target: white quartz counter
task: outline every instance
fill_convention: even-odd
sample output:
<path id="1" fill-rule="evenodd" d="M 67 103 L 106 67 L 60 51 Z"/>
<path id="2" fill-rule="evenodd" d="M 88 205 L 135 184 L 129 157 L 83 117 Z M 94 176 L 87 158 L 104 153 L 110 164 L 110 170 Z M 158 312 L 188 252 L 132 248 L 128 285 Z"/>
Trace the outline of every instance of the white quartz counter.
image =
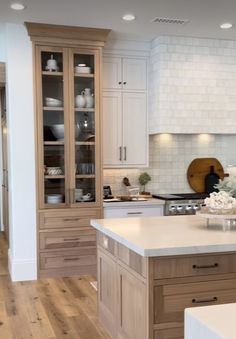
<path id="1" fill-rule="evenodd" d="M 147 200 L 142 200 L 124 201 L 104 201 L 103 203 L 103 207 L 106 208 L 110 208 L 129 207 L 142 207 L 149 206 L 164 205 L 164 200 L 156 199 L 145 199 Z"/>
<path id="2" fill-rule="evenodd" d="M 191 216 L 175 216 L 153 217 L 131 218 L 109 219 L 103 219 L 91 220 L 91 225 L 98 230 L 139 254 L 143 256 L 160 256 L 177 255 L 236 251 L 236 229 L 225 232 L 219 227 L 215 227 L 207 228 L 205 220 L 198 216 L 193 215 Z"/>
<path id="3" fill-rule="evenodd" d="M 185 310 L 185 339 L 236 339 L 236 325 L 235 321 L 236 307 L 236 303 L 232 304 L 228 304 L 212 306 L 207 306 L 194 308 L 190 308 Z"/>

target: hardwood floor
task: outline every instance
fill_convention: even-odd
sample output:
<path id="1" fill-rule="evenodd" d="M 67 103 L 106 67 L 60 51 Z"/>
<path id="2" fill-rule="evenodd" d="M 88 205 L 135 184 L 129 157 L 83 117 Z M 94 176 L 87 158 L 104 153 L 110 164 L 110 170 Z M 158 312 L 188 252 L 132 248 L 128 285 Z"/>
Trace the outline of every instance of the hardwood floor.
<path id="1" fill-rule="evenodd" d="M 89 283 L 95 279 L 92 276 L 78 277 L 57 278 L 26 282 L 11 282 L 10 278 L 7 272 L 7 246 L 3 235 L 1 233 L 0 238 L 0 338 L 3 339 L 58 339 L 62 338 L 75 339 L 111 339 L 99 323 L 96 314 L 96 292 Z"/>

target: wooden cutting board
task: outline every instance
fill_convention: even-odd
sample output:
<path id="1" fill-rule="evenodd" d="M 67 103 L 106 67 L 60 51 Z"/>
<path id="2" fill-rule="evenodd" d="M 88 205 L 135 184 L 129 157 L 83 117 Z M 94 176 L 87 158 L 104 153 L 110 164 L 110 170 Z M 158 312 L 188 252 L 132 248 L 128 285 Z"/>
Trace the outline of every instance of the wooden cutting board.
<path id="1" fill-rule="evenodd" d="M 194 191 L 197 192 L 201 193 L 205 192 L 205 177 L 209 172 L 210 174 L 210 166 L 214 166 L 214 172 L 218 174 L 222 180 L 225 176 L 223 168 L 220 162 L 215 158 L 195 158 L 190 164 L 187 171 L 187 176 L 189 184 Z"/>

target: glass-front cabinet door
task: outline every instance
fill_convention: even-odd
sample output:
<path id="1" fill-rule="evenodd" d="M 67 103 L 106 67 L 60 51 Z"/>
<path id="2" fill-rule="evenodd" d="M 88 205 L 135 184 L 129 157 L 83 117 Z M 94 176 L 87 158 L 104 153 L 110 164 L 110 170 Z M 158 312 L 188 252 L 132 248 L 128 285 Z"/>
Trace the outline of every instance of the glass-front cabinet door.
<path id="1" fill-rule="evenodd" d="M 69 109 L 68 104 L 68 91 L 65 84 L 68 83 L 68 54 L 67 49 L 52 47 L 38 47 L 37 60 L 37 67 L 40 75 L 37 80 L 42 83 L 37 87 L 42 90 L 37 92 L 38 100 L 38 112 L 42 112 L 38 116 L 38 125 L 43 127 L 38 129 L 38 133 L 39 167 L 39 188 L 41 191 L 40 198 L 41 196 L 40 206 L 46 208 L 54 208 L 69 205 L 70 202 L 68 168 L 69 158 L 69 126 L 68 113 Z"/>
<path id="2" fill-rule="evenodd" d="M 71 173 L 71 203 L 77 206 L 96 202 L 99 194 L 98 190 L 98 186 L 96 182 L 97 174 L 97 170 L 96 166 L 98 134 L 97 132 L 99 107 L 96 100 L 99 96 L 98 85 L 99 73 L 98 75 L 99 63 L 98 56 L 95 51 L 85 50 L 71 50 L 70 62 L 70 80 L 72 84 L 71 97 L 71 104 L 73 112 L 71 120 L 70 130 L 73 135 L 71 139 L 71 168 L 73 169 Z"/>

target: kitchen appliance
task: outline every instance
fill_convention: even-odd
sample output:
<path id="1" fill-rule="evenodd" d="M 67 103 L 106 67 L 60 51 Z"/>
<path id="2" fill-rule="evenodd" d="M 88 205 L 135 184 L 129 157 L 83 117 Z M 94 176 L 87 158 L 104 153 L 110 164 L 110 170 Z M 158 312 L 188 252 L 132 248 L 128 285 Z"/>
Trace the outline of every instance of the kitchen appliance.
<path id="1" fill-rule="evenodd" d="M 183 215 L 189 215 L 196 214 L 196 211 L 200 210 L 201 206 L 204 205 L 204 199 L 209 196 L 207 193 L 184 193 L 176 194 L 178 193 L 174 194 L 152 194 L 153 198 L 155 198 L 160 199 L 165 201 L 164 208 L 164 215 L 166 216 Z"/>
<path id="2" fill-rule="evenodd" d="M 109 199 L 113 198 L 111 190 L 111 188 L 108 184 L 107 186 L 103 186 L 103 198 L 105 199 Z"/>

